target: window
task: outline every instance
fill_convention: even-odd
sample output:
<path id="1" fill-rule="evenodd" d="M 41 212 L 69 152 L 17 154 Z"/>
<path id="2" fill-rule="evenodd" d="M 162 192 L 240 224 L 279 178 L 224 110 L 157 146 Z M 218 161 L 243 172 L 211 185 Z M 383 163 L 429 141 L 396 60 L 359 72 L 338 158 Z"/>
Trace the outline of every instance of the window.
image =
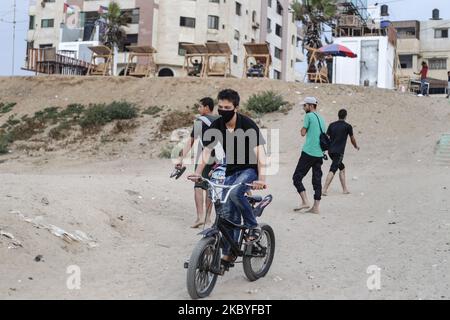
<path id="1" fill-rule="evenodd" d="M 294 66 L 294 62 L 295 61 L 291 60 L 291 68 L 295 67 Z"/>
<path id="2" fill-rule="evenodd" d="M 415 28 L 411 27 L 407 27 L 409 28 L 396 28 L 397 32 L 399 38 L 413 38 L 416 36 L 416 32 Z"/>
<path id="3" fill-rule="evenodd" d="M 295 45 L 295 42 L 296 38 L 293 34 L 292 39 L 292 45 Z"/>
<path id="4" fill-rule="evenodd" d="M 54 26 L 54 19 L 42 19 L 41 22 L 41 27 L 44 28 L 53 28 Z"/>
<path id="5" fill-rule="evenodd" d="M 29 22 L 29 30 L 34 30 L 35 28 L 35 16 L 30 16 L 29 19 L 30 17 Z"/>
<path id="6" fill-rule="evenodd" d="M 138 44 L 138 34 L 128 34 L 127 33 L 126 38 L 119 47 L 119 52 L 123 52 L 128 51 L 127 47 L 129 46 L 133 46 Z"/>
<path id="7" fill-rule="evenodd" d="M 283 15 L 283 8 L 279 1 L 277 1 L 277 12 L 279 15 Z"/>
<path id="8" fill-rule="evenodd" d="M 208 16 L 208 29 L 214 29 L 218 30 L 219 28 L 219 17 L 217 16 Z"/>
<path id="9" fill-rule="evenodd" d="M 256 11 L 253 11 L 252 14 L 252 21 L 253 23 L 258 22 L 256 21 L 257 15 Z"/>
<path id="10" fill-rule="evenodd" d="M 429 66 L 430 70 L 447 70 L 447 59 L 443 58 L 436 58 L 434 59 L 429 59 Z"/>
<path id="11" fill-rule="evenodd" d="M 195 18 L 185 17 L 180 17 L 180 26 L 184 27 L 195 28 Z"/>
<path id="12" fill-rule="evenodd" d="M 209 2 L 214 3 L 219 3 L 219 0 L 209 0 Z"/>
<path id="13" fill-rule="evenodd" d="M 281 72 L 277 70 L 274 70 L 274 79 L 281 80 Z"/>
<path id="14" fill-rule="evenodd" d="M 233 61 L 236 65 L 238 62 L 238 56 L 237 55 L 233 55 Z"/>
<path id="15" fill-rule="evenodd" d="M 411 55 L 399 55 L 400 64 L 402 69 L 411 69 L 413 66 L 413 56 Z"/>
<path id="16" fill-rule="evenodd" d="M 139 24 L 140 13 L 139 9 L 133 9 L 129 10 L 123 10 L 122 13 L 125 17 L 126 15 L 126 23 L 129 24 Z"/>
<path id="17" fill-rule="evenodd" d="M 240 32 L 237 30 L 235 30 L 234 34 L 234 38 L 235 40 L 239 40 L 240 38 Z"/>
<path id="18" fill-rule="evenodd" d="M 238 2 L 234 3 L 236 4 L 236 9 L 235 7 L 236 15 L 241 16 L 242 12 L 242 5 Z"/>
<path id="19" fill-rule="evenodd" d="M 272 0 L 268 0 L 268 7 L 272 7 Z"/>
<path id="20" fill-rule="evenodd" d="M 276 24 L 276 28 L 275 32 L 277 36 L 282 37 L 282 27 L 280 25 Z"/>
<path id="21" fill-rule="evenodd" d="M 55 0 L 43 0 L 44 3 L 50 3 L 55 2 Z"/>
<path id="22" fill-rule="evenodd" d="M 27 43 L 27 52 L 29 49 L 33 49 L 34 47 L 34 41 L 30 41 L 28 42 Z"/>
<path id="23" fill-rule="evenodd" d="M 275 51 L 274 54 L 276 58 L 281 60 L 282 58 L 282 50 L 277 47 L 275 47 Z"/>
<path id="24" fill-rule="evenodd" d="M 38 48 L 42 49 L 49 48 L 53 48 L 53 44 L 42 44 L 38 46 L 40 47 Z"/>
<path id="25" fill-rule="evenodd" d="M 448 29 L 435 29 L 435 38 L 448 38 Z"/>
<path id="26" fill-rule="evenodd" d="M 272 32 L 271 25 L 271 19 L 269 18 L 267 18 L 267 33 L 271 33 Z"/>

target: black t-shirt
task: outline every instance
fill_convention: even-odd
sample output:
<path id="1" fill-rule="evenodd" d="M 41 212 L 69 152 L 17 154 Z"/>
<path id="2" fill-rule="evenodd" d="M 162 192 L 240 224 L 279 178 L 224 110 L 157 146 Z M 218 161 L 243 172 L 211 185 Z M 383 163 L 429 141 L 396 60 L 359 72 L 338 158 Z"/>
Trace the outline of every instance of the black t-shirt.
<path id="1" fill-rule="evenodd" d="M 353 129 L 351 125 L 342 120 L 340 120 L 330 124 L 327 131 L 327 135 L 330 137 L 331 143 L 328 152 L 333 153 L 344 154 L 348 135 L 351 137 L 353 136 Z"/>
<path id="2" fill-rule="evenodd" d="M 209 126 L 204 122 L 200 119 L 199 118 L 195 120 L 193 128 L 191 132 L 190 137 L 195 139 L 199 138 L 202 140 L 202 144 L 205 145 L 205 143 L 203 139 L 203 137 L 205 133 L 209 128 Z M 212 123 L 219 118 L 219 116 L 213 115 L 206 115 L 202 117 L 205 117 Z"/>
<path id="3" fill-rule="evenodd" d="M 265 144 L 265 141 L 260 132 L 260 130 L 254 121 L 247 117 L 237 112 L 236 128 L 232 133 L 227 129 L 224 120 L 220 118 L 213 122 L 209 129 L 205 133 L 204 138 L 204 145 L 212 149 L 219 141 L 222 145 L 226 156 L 226 176 L 229 176 L 237 172 L 250 168 L 257 170 L 257 159 L 254 150 L 255 147 Z"/>

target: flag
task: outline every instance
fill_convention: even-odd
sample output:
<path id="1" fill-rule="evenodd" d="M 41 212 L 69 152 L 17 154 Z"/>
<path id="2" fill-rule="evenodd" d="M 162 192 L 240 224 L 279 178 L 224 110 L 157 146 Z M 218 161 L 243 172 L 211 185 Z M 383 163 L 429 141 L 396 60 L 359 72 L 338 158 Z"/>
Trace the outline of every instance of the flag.
<path id="1" fill-rule="evenodd" d="M 98 12 L 101 14 L 107 13 L 108 11 L 108 7 L 104 6 L 100 6 Z"/>
<path id="2" fill-rule="evenodd" d="M 71 15 L 75 13 L 75 9 L 73 7 L 66 3 L 64 3 L 64 11 L 63 9 L 64 14 L 69 15 Z"/>

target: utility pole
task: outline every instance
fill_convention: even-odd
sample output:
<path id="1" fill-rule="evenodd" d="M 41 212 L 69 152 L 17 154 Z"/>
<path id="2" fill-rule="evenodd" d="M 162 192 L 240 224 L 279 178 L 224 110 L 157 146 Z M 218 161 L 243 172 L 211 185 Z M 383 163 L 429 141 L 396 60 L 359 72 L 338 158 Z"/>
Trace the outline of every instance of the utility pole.
<path id="1" fill-rule="evenodd" d="M 16 0 L 14 0 L 14 8 L 13 25 L 13 40 L 12 57 L 12 75 L 14 76 L 15 58 L 15 45 L 16 27 Z"/>

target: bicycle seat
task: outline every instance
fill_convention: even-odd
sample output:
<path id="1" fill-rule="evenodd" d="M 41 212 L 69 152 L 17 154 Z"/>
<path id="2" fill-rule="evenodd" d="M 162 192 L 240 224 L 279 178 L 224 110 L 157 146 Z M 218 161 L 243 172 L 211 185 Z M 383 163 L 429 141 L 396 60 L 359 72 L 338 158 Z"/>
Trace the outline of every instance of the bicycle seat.
<path id="1" fill-rule="evenodd" d="M 248 201 L 253 204 L 256 203 L 261 202 L 263 200 L 262 196 L 257 195 L 253 195 L 251 196 L 247 196 Z"/>

